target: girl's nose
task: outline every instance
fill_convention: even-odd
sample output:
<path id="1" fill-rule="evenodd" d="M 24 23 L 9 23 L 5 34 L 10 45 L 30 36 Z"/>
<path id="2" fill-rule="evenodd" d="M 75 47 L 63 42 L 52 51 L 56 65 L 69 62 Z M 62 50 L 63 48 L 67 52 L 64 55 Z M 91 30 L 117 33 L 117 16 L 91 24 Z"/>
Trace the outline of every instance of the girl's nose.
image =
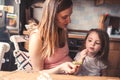
<path id="1" fill-rule="evenodd" d="M 92 42 L 91 45 L 94 46 L 95 46 L 95 42 Z"/>

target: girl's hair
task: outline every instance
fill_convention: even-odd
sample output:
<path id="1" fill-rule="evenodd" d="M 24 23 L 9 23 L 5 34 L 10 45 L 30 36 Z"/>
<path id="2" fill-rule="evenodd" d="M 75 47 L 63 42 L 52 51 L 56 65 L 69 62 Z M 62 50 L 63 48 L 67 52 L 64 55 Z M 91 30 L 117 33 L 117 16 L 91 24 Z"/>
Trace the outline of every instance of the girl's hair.
<path id="1" fill-rule="evenodd" d="M 88 33 L 85 38 L 85 42 L 86 44 L 86 40 L 88 37 L 90 33 L 91 35 L 91 32 L 96 32 L 97 33 L 101 43 L 101 49 L 100 50 L 95 56 L 97 60 L 100 60 L 106 64 L 107 64 L 108 60 L 109 46 L 109 37 L 107 33 L 108 32 L 103 31 L 105 30 L 97 29 L 91 29 Z M 85 46 L 85 45 L 84 44 L 84 46 Z"/>
<path id="2" fill-rule="evenodd" d="M 73 5 L 72 0 L 46 0 L 44 3 L 43 8 L 43 12 L 40 23 L 39 23 L 38 27 L 40 35 L 41 38 L 42 36 L 42 46 L 40 51 L 43 55 L 44 57 L 48 56 L 48 57 L 54 53 L 55 46 L 56 47 L 60 47 L 60 46 L 64 41 L 64 44 L 67 39 L 66 37 L 67 35 L 65 31 L 55 26 L 55 18 L 56 14 L 72 6 Z M 63 40 L 60 40 L 61 39 Z"/>

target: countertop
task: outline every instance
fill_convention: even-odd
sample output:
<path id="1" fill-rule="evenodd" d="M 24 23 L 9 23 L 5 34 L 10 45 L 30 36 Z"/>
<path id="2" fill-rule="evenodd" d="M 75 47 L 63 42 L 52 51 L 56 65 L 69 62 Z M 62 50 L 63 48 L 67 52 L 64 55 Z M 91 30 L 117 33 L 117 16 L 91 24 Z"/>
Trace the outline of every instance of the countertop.
<path id="1" fill-rule="evenodd" d="M 69 31 L 68 33 L 68 37 L 71 38 L 75 38 L 84 39 L 87 33 L 88 32 L 79 32 Z M 110 37 L 110 41 L 119 41 L 120 43 L 120 35 L 111 35 Z M 23 35 L 24 33 L 25 35 L 29 33 L 27 31 L 23 31 Z"/>
<path id="2" fill-rule="evenodd" d="M 7 71 L 0 71 L 0 80 L 120 80 L 120 78 L 118 77 L 107 77 L 103 76 L 105 77 L 95 76 L 80 76 L 70 75 L 56 74 L 52 74 L 44 75 L 45 76 L 49 77 L 49 79 L 42 79 L 44 78 L 41 79 L 40 75 L 43 75 L 43 74 L 44 73 L 36 72 L 32 72 L 18 71 L 7 72 L 9 71 L 5 72 Z"/>
<path id="3" fill-rule="evenodd" d="M 68 34 L 69 38 L 75 38 L 84 39 L 87 34 L 88 33 L 82 32 L 69 32 Z M 110 41 L 119 41 L 120 43 L 120 35 L 110 35 L 109 38 L 110 36 Z"/>

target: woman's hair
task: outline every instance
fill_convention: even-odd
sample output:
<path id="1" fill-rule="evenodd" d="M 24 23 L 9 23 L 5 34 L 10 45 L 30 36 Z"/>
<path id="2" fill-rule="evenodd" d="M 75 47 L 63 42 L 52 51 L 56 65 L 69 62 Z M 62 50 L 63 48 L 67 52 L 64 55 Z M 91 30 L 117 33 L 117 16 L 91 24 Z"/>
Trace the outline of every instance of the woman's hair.
<path id="1" fill-rule="evenodd" d="M 40 32 L 40 37 L 42 37 L 42 45 L 41 49 L 42 48 L 40 52 L 42 53 L 44 57 L 48 56 L 48 57 L 54 53 L 55 46 L 56 47 L 60 47 L 60 46 L 64 40 L 64 44 L 67 39 L 66 36 L 67 36 L 65 31 L 55 26 L 55 18 L 56 14 L 72 6 L 73 4 L 71 0 L 47 0 L 44 2 L 43 9 L 43 13 L 41 19 L 41 21 L 39 23 L 38 28 Z M 63 35 L 65 36 L 60 36 Z M 61 39 L 63 40 L 60 40 Z"/>
<path id="2" fill-rule="evenodd" d="M 106 64 L 107 64 L 108 60 L 109 46 L 109 37 L 107 33 L 108 32 L 103 31 L 105 30 L 97 29 L 91 29 L 88 33 L 85 38 L 85 42 L 86 44 L 86 40 L 88 37 L 90 33 L 91 35 L 91 32 L 96 32 L 97 33 L 101 43 L 101 49 L 100 50 L 95 56 L 97 60 L 100 60 Z"/>

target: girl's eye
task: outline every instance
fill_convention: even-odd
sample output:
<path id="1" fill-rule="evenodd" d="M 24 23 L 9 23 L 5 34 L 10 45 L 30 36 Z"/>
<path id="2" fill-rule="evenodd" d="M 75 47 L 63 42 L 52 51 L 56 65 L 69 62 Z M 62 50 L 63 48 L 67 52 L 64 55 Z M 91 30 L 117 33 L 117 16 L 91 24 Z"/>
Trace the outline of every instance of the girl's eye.
<path id="1" fill-rule="evenodd" d="M 90 42 L 92 42 L 92 40 L 87 40 Z"/>
<path id="2" fill-rule="evenodd" d="M 96 42 L 97 45 L 100 45 L 100 42 Z"/>

